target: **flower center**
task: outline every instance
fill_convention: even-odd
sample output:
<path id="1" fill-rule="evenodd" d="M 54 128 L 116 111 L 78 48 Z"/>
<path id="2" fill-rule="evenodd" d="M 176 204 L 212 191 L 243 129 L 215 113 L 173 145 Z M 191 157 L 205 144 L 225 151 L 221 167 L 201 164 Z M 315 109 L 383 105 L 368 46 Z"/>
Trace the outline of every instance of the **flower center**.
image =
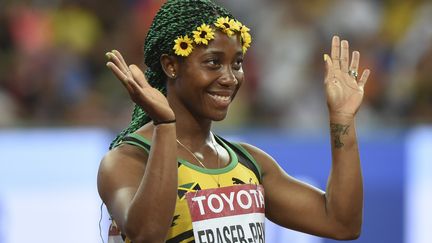
<path id="1" fill-rule="evenodd" d="M 230 28 L 230 25 L 227 23 L 222 24 L 228 29 Z"/>
<path id="2" fill-rule="evenodd" d="M 207 32 L 206 31 L 202 31 L 200 35 L 200 38 L 205 38 L 207 34 Z"/>
<path id="3" fill-rule="evenodd" d="M 180 46 L 183 50 L 186 50 L 188 48 L 188 44 L 186 42 L 182 42 L 181 41 Z"/>

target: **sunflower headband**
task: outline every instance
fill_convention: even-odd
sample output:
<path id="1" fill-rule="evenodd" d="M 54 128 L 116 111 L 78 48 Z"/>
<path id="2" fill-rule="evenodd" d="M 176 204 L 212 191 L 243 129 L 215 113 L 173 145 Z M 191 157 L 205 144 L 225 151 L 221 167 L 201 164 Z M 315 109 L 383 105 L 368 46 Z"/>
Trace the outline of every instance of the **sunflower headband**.
<path id="1" fill-rule="evenodd" d="M 208 45 L 209 41 L 213 40 L 215 37 L 215 31 L 209 24 L 203 24 L 195 29 L 197 30 L 192 31 L 193 39 L 189 38 L 188 35 L 182 36 L 177 37 L 174 41 L 174 45 L 173 50 L 176 55 L 187 57 L 193 50 L 193 43 L 197 44 Z M 231 19 L 227 17 L 219 17 L 214 24 L 214 26 L 229 36 L 232 36 L 237 33 L 240 33 L 243 53 L 245 53 L 250 46 L 252 39 L 250 33 L 249 34 L 250 29 L 237 20 Z"/>

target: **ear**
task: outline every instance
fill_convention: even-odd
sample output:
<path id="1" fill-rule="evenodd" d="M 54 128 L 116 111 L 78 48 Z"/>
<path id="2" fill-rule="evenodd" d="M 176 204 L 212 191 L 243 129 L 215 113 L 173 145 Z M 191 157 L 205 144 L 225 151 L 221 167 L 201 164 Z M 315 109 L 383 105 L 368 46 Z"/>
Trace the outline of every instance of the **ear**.
<path id="1" fill-rule="evenodd" d="M 174 79 L 177 77 L 179 65 L 178 60 L 176 57 L 170 55 L 164 54 L 162 54 L 160 58 L 160 62 L 163 70 L 166 75 L 169 79 Z"/>

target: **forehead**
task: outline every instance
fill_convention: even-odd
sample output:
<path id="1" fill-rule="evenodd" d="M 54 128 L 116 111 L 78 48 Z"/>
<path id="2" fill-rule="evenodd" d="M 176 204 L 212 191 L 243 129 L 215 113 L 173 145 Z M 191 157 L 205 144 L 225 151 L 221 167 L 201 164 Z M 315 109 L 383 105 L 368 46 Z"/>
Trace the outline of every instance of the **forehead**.
<path id="1" fill-rule="evenodd" d="M 241 39 L 239 34 L 235 34 L 230 36 L 216 29 L 215 34 L 215 38 L 209 42 L 208 46 L 202 45 L 195 46 L 195 49 L 192 51 L 191 56 L 201 55 L 212 52 L 218 52 L 223 53 L 227 55 L 235 55 L 242 54 L 242 48 Z"/>

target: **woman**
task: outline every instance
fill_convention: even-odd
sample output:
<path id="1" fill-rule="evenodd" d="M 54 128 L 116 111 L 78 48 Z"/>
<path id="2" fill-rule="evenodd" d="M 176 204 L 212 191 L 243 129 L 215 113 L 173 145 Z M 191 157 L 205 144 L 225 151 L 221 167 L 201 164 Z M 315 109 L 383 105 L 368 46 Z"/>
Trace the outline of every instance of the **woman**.
<path id="1" fill-rule="evenodd" d="M 101 161 L 98 177 L 98 187 L 100 195 L 113 218 L 112 240 L 116 229 L 123 232 L 120 241 L 131 242 L 264 242 L 264 216 L 281 226 L 315 235 L 337 239 L 353 239 L 359 236 L 361 230 L 363 195 L 361 170 L 356 138 L 354 119 L 363 97 L 363 89 L 369 75 L 368 69 L 358 78 L 359 53 L 354 51 L 350 62 L 348 42 L 334 36 L 330 55 L 324 55 L 327 73 L 324 81 L 329 112 L 332 143 L 332 168 L 326 192 L 296 180 L 285 173 L 271 157 L 263 151 L 249 144 L 229 142 L 211 132 L 212 121 L 219 121 L 225 118 L 229 106 L 244 80 L 242 65 L 244 55 L 251 42 L 249 30 L 224 9 L 209 0 L 169 0 L 161 8 L 155 17 L 146 39 L 144 49 L 147 68 L 145 76 L 135 64 L 128 66 L 118 51 L 109 52 L 107 65 L 123 84 L 136 104 L 131 124 L 112 143 L 112 148 Z"/>

